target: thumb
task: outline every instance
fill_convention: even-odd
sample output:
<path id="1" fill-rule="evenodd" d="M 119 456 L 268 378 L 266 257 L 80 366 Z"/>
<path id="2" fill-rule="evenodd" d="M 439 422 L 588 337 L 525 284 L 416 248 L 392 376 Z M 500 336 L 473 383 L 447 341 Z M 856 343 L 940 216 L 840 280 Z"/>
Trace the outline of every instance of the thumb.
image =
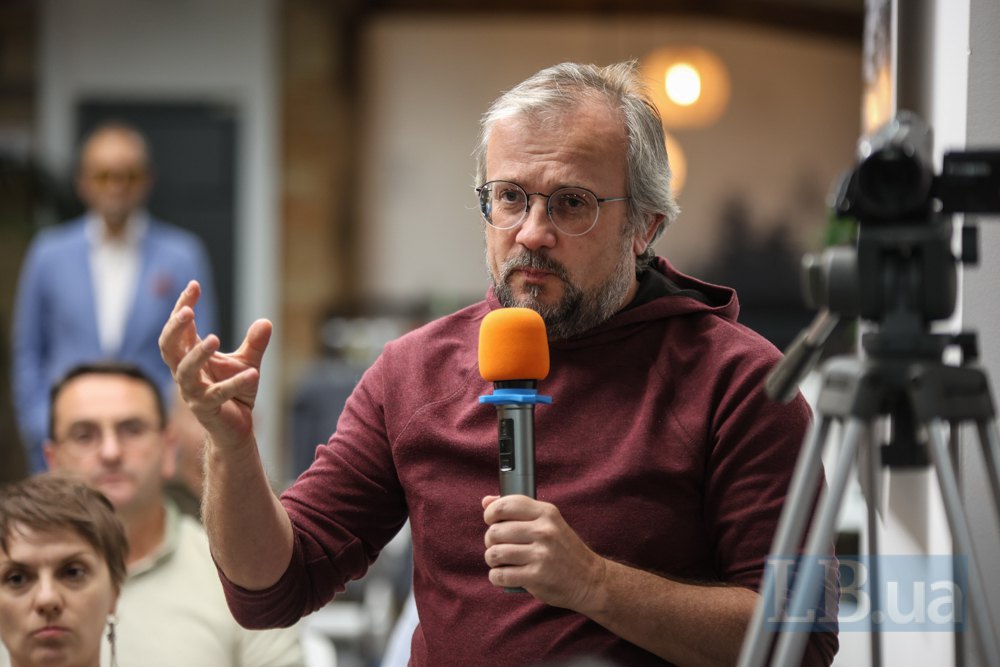
<path id="1" fill-rule="evenodd" d="M 260 369 L 263 356 L 271 337 L 273 326 L 269 320 L 263 319 L 258 319 L 250 325 L 245 338 L 240 347 L 233 355 L 244 360 L 249 364 Z"/>

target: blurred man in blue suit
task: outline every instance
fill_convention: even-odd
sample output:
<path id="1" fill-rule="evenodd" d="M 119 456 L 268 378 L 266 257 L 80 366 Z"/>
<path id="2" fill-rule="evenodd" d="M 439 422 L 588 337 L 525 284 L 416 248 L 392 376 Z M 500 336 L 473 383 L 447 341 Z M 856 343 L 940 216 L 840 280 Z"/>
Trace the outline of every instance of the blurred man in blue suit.
<path id="1" fill-rule="evenodd" d="M 117 359 L 136 364 L 157 381 L 166 396 L 172 396 L 170 372 L 159 356 L 158 335 L 170 314 L 176 295 L 192 278 L 201 281 L 208 300 L 200 302 L 199 322 L 213 332 L 217 325 L 214 291 L 209 259 L 202 241 L 190 232 L 154 219 L 144 208 L 153 183 L 149 148 L 141 132 L 128 125 L 115 122 L 101 125 L 88 135 L 81 149 L 76 181 L 77 191 L 88 210 L 81 218 L 41 231 L 31 243 L 22 266 L 15 305 L 13 340 L 13 386 L 19 426 L 31 473 L 46 468 L 41 447 L 47 436 L 49 388 L 70 368 L 80 362 Z"/>

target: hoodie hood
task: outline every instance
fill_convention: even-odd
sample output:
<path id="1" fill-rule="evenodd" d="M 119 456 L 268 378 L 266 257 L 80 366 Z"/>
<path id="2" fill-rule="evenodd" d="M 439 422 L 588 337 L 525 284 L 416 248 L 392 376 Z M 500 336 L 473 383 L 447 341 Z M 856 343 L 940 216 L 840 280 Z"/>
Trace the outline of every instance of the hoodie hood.
<path id="1" fill-rule="evenodd" d="M 612 340 L 628 335 L 633 327 L 653 320 L 694 315 L 713 315 L 736 323 L 739 313 L 739 302 L 735 290 L 729 287 L 712 284 L 687 275 L 677 270 L 666 258 L 656 257 L 646 270 L 659 272 L 677 287 L 676 293 L 663 295 L 636 306 L 628 306 L 600 325 L 578 336 L 566 340 L 550 341 L 550 347 L 568 349 Z M 491 286 L 487 293 L 486 301 L 491 311 L 502 307 Z M 701 300 L 692 296 L 688 292 L 697 292 L 702 296 Z"/>

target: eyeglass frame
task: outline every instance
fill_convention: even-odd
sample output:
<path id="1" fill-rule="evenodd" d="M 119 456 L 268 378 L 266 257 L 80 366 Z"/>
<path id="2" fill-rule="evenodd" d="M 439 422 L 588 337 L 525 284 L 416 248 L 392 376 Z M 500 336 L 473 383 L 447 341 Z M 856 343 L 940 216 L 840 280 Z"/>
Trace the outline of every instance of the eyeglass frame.
<path id="1" fill-rule="evenodd" d="M 146 183 L 149 178 L 149 171 L 144 167 L 135 167 L 124 169 L 98 168 L 84 169 L 84 177 L 99 187 L 105 188 L 113 182 L 118 183 L 130 188 Z"/>
<path id="2" fill-rule="evenodd" d="M 85 421 L 71 425 L 67 432 L 60 437 L 52 439 L 57 444 L 64 444 L 69 445 L 80 451 L 97 451 L 103 444 L 109 434 L 107 429 L 100 424 L 90 421 Z M 110 429 L 116 443 L 120 446 L 127 446 L 142 441 L 154 433 L 160 433 L 164 432 L 164 426 L 153 424 L 140 417 L 132 417 L 110 424 Z"/>
<path id="3" fill-rule="evenodd" d="M 475 188 L 479 201 L 479 207 L 482 218 L 489 225 L 495 229 L 502 231 L 506 231 L 517 228 L 527 219 L 530 208 L 530 197 L 535 196 L 545 197 L 545 209 L 547 218 L 558 231 L 566 236 L 577 237 L 585 235 L 595 228 L 600 216 L 601 205 L 606 202 L 625 201 L 630 200 L 631 196 L 610 197 L 602 198 L 589 189 L 581 186 L 562 186 L 548 194 L 540 192 L 527 192 L 522 186 L 515 182 L 502 179 L 495 179 L 487 182 Z M 564 190 L 581 190 L 591 195 L 597 203 L 597 210 L 593 222 L 585 231 L 574 234 L 563 230 L 553 219 L 551 213 L 552 208 L 548 205 L 552 196 Z M 496 225 L 487 218 L 483 204 L 482 191 L 486 188 L 498 183 L 508 184 L 520 190 L 525 196 L 525 205 L 520 219 L 515 224 L 505 227 Z"/>

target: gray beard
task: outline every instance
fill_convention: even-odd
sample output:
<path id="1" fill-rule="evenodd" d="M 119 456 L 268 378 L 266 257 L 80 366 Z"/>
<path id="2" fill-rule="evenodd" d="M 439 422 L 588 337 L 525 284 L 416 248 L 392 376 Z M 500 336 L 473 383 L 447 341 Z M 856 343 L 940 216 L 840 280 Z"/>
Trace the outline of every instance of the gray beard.
<path id="1" fill-rule="evenodd" d="M 526 250 L 505 261 L 499 268 L 499 279 L 490 272 L 494 292 L 503 307 L 528 307 L 539 313 L 545 322 L 548 338 L 552 340 L 567 339 L 581 334 L 607 321 L 625 305 L 624 300 L 635 276 L 635 265 L 624 257 L 615 272 L 602 283 L 586 291 L 573 284 L 565 267 L 544 253 Z M 565 287 L 563 296 L 556 304 L 547 305 L 540 300 L 544 288 L 540 286 L 529 287 L 526 296 L 519 299 L 514 296 L 510 283 L 510 275 L 517 269 L 536 269 L 551 272 L 563 282 Z M 623 254 L 627 252 L 631 239 L 625 238 Z"/>

